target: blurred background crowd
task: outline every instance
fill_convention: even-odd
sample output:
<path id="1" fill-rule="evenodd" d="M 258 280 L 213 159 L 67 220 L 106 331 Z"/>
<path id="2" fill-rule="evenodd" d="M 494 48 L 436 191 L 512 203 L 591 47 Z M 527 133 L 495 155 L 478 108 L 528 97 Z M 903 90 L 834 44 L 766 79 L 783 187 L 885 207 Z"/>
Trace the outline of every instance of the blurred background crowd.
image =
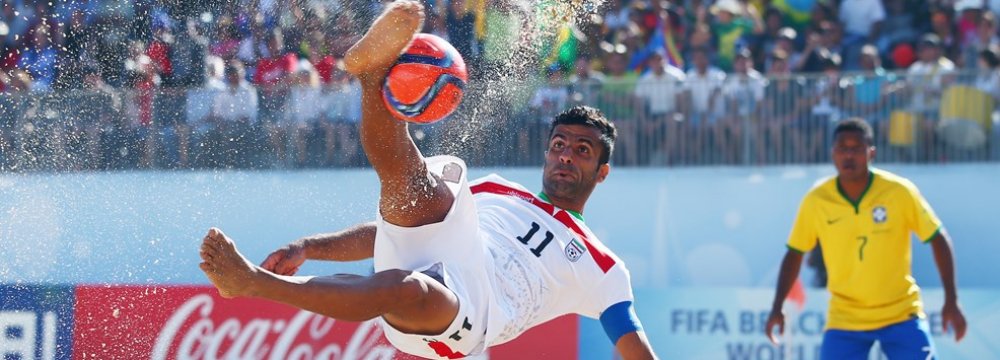
<path id="1" fill-rule="evenodd" d="M 538 161 L 547 129 L 544 121 L 569 105 L 580 103 L 598 106 L 617 122 L 621 132 L 616 162 L 623 165 L 765 164 L 825 162 L 830 123 L 846 116 L 861 116 L 874 124 L 890 161 L 998 160 L 995 101 L 1000 100 L 999 0 L 610 0 L 598 7 L 584 6 L 576 21 L 550 29 L 553 36 L 531 36 L 546 3 L 519 3 L 514 0 L 425 0 L 428 15 L 424 31 L 447 38 L 465 58 L 473 78 L 460 120 L 414 129 L 418 142 L 465 133 L 477 123 L 480 143 L 459 150 L 476 165 L 530 165 Z M 251 0 L 190 2 L 147 0 L 13 0 L 2 2 L 0 21 L 0 171 L 231 167 L 244 168 L 285 168 L 365 165 L 354 126 L 361 115 L 358 83 L 341 70 L 340 59 L 383 5 L 373 1 Z M 498 92 L 485 88 L 501 79 L 521 90 Z M 489 149 L 514 143 L 519 150 L 499 155 Z"/>

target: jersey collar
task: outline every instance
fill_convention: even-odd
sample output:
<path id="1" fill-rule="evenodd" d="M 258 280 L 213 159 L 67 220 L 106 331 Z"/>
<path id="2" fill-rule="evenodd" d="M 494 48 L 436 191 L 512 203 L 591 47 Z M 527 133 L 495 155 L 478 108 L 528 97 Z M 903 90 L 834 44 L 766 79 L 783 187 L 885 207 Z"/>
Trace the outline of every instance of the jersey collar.
<path id="1" fill-rule="evenodd" d="M 563 210 L 570 214 L 575 218 L 581 221 L 585 221 L 581 213 L 571 210 L 565 209 L 561 209 Z M 537 196 L 543 200 L 544 201 L 550 204 L 552 203 L 548 196 L 543 192 L 539 192 Z"/>
<path id="2" fill-rule="evenodd" d="M 874 179 L 875 173 L 873 169 L 869 168 L 869 177 L 868 182 L 865 188 L 859 196 L 857 201 L 852 201 L 846 193 L 839 182 L 839 178 L 835 180 L 836 186 L 839 193 L 845 200 L 853 206 L 856 214 L 859 212 L 859 207 L 864 197 L 872 186 Z"/>

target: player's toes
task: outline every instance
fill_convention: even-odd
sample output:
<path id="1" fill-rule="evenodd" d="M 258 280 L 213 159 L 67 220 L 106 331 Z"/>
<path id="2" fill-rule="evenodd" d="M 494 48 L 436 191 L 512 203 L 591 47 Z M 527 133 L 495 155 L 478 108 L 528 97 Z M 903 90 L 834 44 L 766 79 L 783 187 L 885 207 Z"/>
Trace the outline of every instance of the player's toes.
<path id="1" fill-rule="evenodd" d="M 413 1 L 398 1 L 393 8 L 389 10 L 388 16 L 392 17 L 397 21 L 420 21 L 424 11 L 423 7 L 420 3 Z"/>
<path id="2" fill-rule="evenodd" d="M 199 268 L 204 272 L 214 272 L 214 267 L 210 264 L 207 262 L 203 262 L 199 263 Z"/>
<path id="3" fill-rule="evenodd" d="M 226 252 L 231 252 L 235 251 L 235 242 L 231 239 L 227 237 L 223 236 L 217 239 L 219 240 L 216 243 L 217 248 L 221 251 Z"/>
<path id="4" fill-rule="evenodd" d="M 209 232 L 208 236 L 206 236 L 205 243 L 217 249 L 222 249 L 224 245 L 228 242 L 226 235 L 216 228 L 211 228 Z"/>
<path id="5" fill-rule="evenodd" d="M 212 256 L 216 255 L 219 251 L 219 247 L 217 243 L 207 236 L 203 241 L 199 251 L 207 253 Z"/>
<path id="6" fill-rule="evenodd" d="M 393 3 L 392 6 L 393 6 L 392 10 L 395 11 L 400 10 L 409 12 L 416 10 L 422 10 L 422 5 L 419 1 L 405 0 L 401 0 Z"/>
<path id="7" fill-rule="evenodd" d="M 200 249 L 199 254 L 202 259 L 206 261 L 210 261 L 215 257 L 210 253 L 203 247 L 204 248 Z"/>
<path id="8" fill-rule="evenodd" d="M 213 227 L 214 228 L 210 229 L 210 233 L 213 233 L 213 237 L 216 238 L 220 239 L 224 239 L 227 237 L 226 235 L 221 229 Z"/>
<path id="9" fill-rule="evenodd" d="M 409 15 L 413 16 L 418 16 L 423 15 L 424 9 L 424 7 L 418 2 L 413 1 L 415 2 L 410 2 L 405 8 L 405 9 Z"/>

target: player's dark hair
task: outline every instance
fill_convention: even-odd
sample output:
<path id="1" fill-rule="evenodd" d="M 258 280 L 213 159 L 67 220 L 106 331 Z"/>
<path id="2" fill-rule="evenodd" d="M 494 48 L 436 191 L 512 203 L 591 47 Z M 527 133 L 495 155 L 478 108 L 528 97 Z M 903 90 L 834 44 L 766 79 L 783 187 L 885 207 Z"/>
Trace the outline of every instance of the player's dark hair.
<path id="1" fill-rule="evenodd" d="M 836 126 L 833 132 L 833 138 L 836 139 L 837 135 L 843 132 L 855 132 L 862 136 L 867 145 L 874 145 L 874 133 L 871 125 L 861 118 L 852 117 L 840 121 Z"/>
<path id="2" fill-rule="evenodd" d="M 607 119 L 601 111 L 592 107 L 579 105 L 571 108 L 555 116 L 552 121 L 549 134 L 550 140 L 557 125 L 583 125 L 595 128 L 601 132 L 601 139 L 604 149 L 599 160 L 599 164 L 605 164 L 609 162 L 614 148 L 614 143 L 617 136 L 617 130 L 613 123 Z"/>

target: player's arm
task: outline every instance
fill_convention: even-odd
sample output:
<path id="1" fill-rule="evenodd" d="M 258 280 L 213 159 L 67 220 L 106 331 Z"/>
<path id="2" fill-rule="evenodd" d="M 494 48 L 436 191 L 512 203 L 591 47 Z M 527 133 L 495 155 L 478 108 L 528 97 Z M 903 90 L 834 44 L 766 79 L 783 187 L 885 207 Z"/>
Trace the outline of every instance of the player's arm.
<path id="1" fill-rule="evenodd" d="M 778 335 L 783 334 L 784 326 L 783 304 L 800 272 L 803 257 L 803 253 L 791 248 L 789 248 L 785 255 L 781 265 L 775 293 L 770 314 L 765 328 L 765 332 L 770 341 L 774 344 L 778 344 L 778 340 L 773 331 L 774 327 L 778 327 Z"/>
<path id="2" fill-rule="evenodd" d="M 271 253 L 264 261 L 260 267 L 280 275 L 293 275 L 306 260 L 355 261 L 373 258 L 376 227 L 375 222 L 366 222 L 337 232 L 312 235 L 298 239 Z"/>
<path id="3" fill-rule="evenodd" d="M 657 359 L 644 332 L 640 330 L 629 333 L 621 337 L 617 343 L 616 348 L 621 358 L 625 360 L 642 359 Z"/>
<path id="4" fill-rule="evenodd" d="M 906 182 L 910 205 L 906 211 L 908 226 L 914 233 L 925 242 L 931 245 L 934 257 L 945 293 L 945 299 L 941 314 L 943 328 L 954 330 L 956 341 L 961 340 L 964 336 L 966 329 L 966 321 L 958 304 L 957 287 L 955 279 L 955 268 L 952 245 L 950 237 L 943 227 L 942 223 L 926 200 L 912 183 Z"/>
<path id="5" fill-rule="evenodd" d="M 355 261 L 368 259 L 373 257 L 376 228 L 375 222 L 366 222 L 336 232 L 317 234 L 305 237 L 295 241 L 302 244 L 305 251 L 306 258 L 310 260 L 347 261 Z"/>
<path id="6" fill-rule="evenodd" d="M 784 333 L 784 316 L 782 310 L 784 302 L 798 277 L 802 264 L 804 253 L 814 248 L 817 242 L 819 235 L 814 224 L 815 219 L 814 208 L 808 194 L 801 203 L 788 240 L 786 253 L 781 264 L 771 311 L 765 326 L 765 334 L 773 344 L 778 344 L 778 339 L 774 333 L 774 328 L 778 327 L 778 336 Z"/>
<path id="7" fill-rule="evenodd" d="M 626 360 L 641 359 L 657 359 L 635 313 L 632 301 L 622 301 L 606 309 L 600 316 L 600 321 L 607 335 L 615 346 L 622 359 Z"/>
<path id="8" fill-rule="evenodd" d="M 932 247 L 934 258 L 938 268 L 945 295 L 944 303 L 941 314 L 942 318 L 942 323 L 946 331 L 949 327 L 954 330 L 956 341 L 960 341 L 964 337 L 967 325 L 966 320 L 958 304 L 957 289 L 955 278 L 955 269 L 951 239 L 946 232 L 942 230 L 937 232 L 929 241 Z"/>

